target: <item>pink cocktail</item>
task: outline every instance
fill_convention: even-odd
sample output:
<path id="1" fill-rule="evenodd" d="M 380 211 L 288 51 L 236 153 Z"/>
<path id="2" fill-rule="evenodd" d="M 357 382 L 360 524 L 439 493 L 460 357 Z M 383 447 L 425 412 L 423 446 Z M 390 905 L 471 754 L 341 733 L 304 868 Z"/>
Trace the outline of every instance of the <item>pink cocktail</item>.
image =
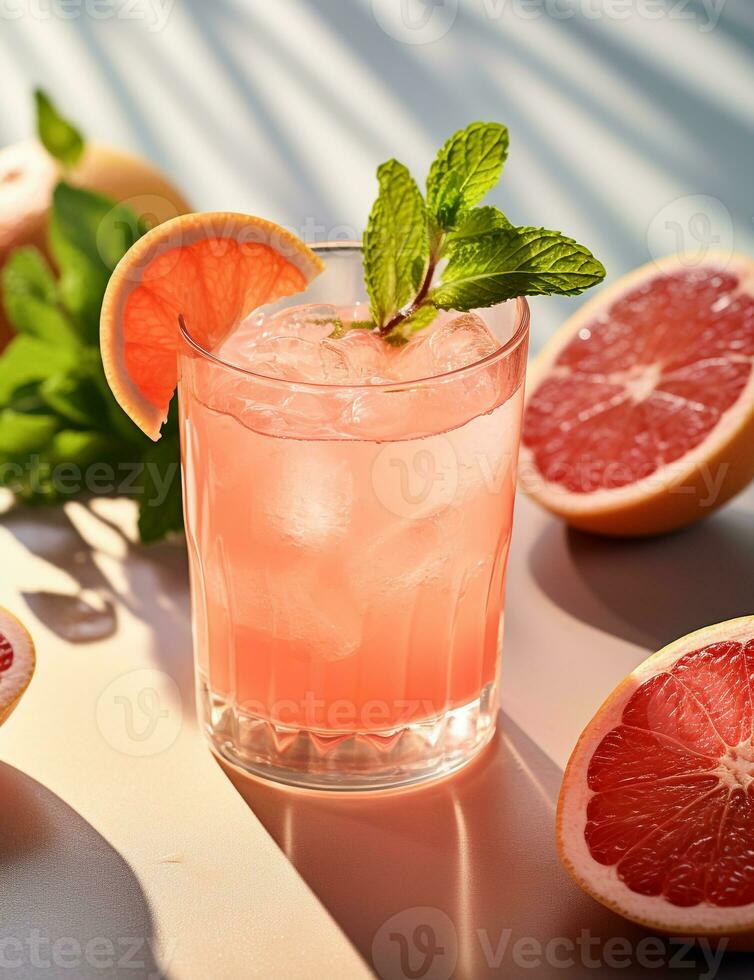
<path id="1" fill-rule="evenodd" d="M 449 772 L 468 761 L 492 737 L 497 709 L 499 658 L 506 561 L 510 542 L 528 332 L 528 308 L 521 299 L 460 319 L 447 313 L 401 349 L 363 330 L 331 338 L 335 318 L 358 318 L 363 297 L 361 254 L 356 246 L 335 245 L 318 248 L 327 269 L 306 293 L 242 324 L 219 350 L 205 351 L 186 334 L 180 361 L 180 397 L 186 520 L 189 545 L 200 712 L 215 751 L 238 766 L 298 785 L 361 788 L 403 784 Z M 331 306 L 291 309 L 303 301 Z"/>

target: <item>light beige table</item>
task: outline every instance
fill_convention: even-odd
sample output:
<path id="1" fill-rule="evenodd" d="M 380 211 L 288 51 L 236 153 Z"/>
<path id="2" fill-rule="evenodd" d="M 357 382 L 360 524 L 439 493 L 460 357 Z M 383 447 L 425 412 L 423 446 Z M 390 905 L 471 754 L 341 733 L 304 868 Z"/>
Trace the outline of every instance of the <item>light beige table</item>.
<path id="1" fill-rule="evenodd" d="M 202 744 L 194 722 L 185 557 L 179 544 L 144 550 L 133 545 L 132 511 L 126 503 L 101 501 L 51 512 L 12 512 L 1 520 L 2 602 L 24 616 L 38 639 L 38 675 L 23 704 L 0 734 L 0 858 L 3 876 L 0 952 L 19 964 L 0 971 L 6 977 L 137 977 L 166 974 L 174 980 L 234 978 L 355 978 L 377 973 L 390 978 L 616 976 L 699 977 L 711 968 L 676 944 L 653 940 L 582 895 L 559 868 L 553 842 L 554 808 L 563 767 L 581 728 L 613 685 L 651 650 L 695 626 L 751 612 L 754 605 L 754 493 L 704 524 L 661 541 L 607 543 L 569 531 L 524 500 L 519 501 L 510 570 L 504 663 L 504 716 L 500 735 L 483 757 L 454 779 L 408 793 L 346 798 L 296 792 L 232 776 L 237 792 Z M 716 975 L 749 977 L 750 961 L 730 955 Z M 138 970 L 114 966 L 116 956 L 143 962 Z"/>

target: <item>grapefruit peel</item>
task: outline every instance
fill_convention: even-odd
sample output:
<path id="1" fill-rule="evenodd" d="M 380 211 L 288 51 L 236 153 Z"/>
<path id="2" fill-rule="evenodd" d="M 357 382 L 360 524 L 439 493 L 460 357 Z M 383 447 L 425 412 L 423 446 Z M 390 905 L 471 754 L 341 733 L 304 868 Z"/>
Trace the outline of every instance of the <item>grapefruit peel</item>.
<path id="1" fill-rule="evenodd" d="M 36 663 L 34 645 L 30 635 L 22 623 L 9 611 L 0 606 L 0 726 L 4 723 L 13 711 L 28 687 L 33 675 Z"/>
<path id="2" fill-rule="evenodd" d="M 702 441 L 679 459 L 625 486 L 588 492 L 570 492 L 561 485 L 546 478 L 536 465 L 532 448 L 527 442 L 525 429 L 521 447 L 520 482 L 524 492 L 546 509 L 577 529 L 615 537 L 646 536 L 664 533 L 685 526 L 711 513 L 746 487 L 754 477 L 754 368 L 743 391 Z M 635 270 L 596 294 L 562 325 L 530 365 L 527 376 L 527 410 L 531 406 L 539 388 L 551 372 L 558 357 L 581 330 L 611 308 L 612 304 L 641 284 L 667 273 L 693 267 L 694 257 L 680 255 L 651 262 Z M 700 265 L 717 271 L 734 273 L 739 279 L 737 293 L 754 297 L 754 260 L 744 255 L 709 252 Z"/>
<path id="3" fill-rule="evenodd" d="M 750 751 L 754 740 L 751 728 L 754 721 L 754 615 L 710 626 L 691 633 L 666 646 L 643 662 L 616 687 L 583 731 L 566 766 L 557 807 L 556 826 L 557 847 L 560 859 L 570 876 L 588 894 L 603 905 L 626 918 L 653 930 L 691 937 L 733 937 L 729 948 L 754 950 L 754 901 L 739 905 L 717 905 L 707 901 L 685 906 L 674 904 L 661 894 L 642 894 L 630 888 L 620 877 L 615 863 L 602 864 L 593 857 L 586 836 L 589 803 L 598 793 L 589 788 L 588 777 L 591 763 L 607 736 L 624 722 L 624 711 L 630 700 L 649 680 L 670 670 L 687 654 L 697 654 L 714 644 L 725 643 L 739 644 L 751 655 L 742 654 L 748 662 L 749 734 L 747 746 Z M 720 787 L 727 786 L 730 794 L 723 819 L 727 816 L 731 795 L 743 792 L 751 799 L 754 794 L 754 752 L 747 751 L 738 763 L 729 760 L 737 754 L 727 749 L 720 753 L 719 766 L 692 774 L 696 776 L 717 776 Z M 642 844 L 663 826 L 662 822 L 641 840 Z M 752 855 L 740 856 L 741 871 Z M 666 824 L 672 824 L 676 815 L 671 812 Z M 749 811 L 754 813 L 754 806 L 749 802 Z"/>

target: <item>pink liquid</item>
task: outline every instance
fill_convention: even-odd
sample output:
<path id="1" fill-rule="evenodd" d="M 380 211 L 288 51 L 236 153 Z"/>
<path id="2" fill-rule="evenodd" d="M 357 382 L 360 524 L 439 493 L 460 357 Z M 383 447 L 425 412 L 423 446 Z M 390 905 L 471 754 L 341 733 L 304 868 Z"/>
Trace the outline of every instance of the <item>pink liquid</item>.
<path id="1" fill-rule="evenodd" d="M 496 677 L 506 561 L 510 541 L 523 389 L 524 346 L 514 360 L 450 376 L 444 385 L 327 389 L 265 381 L 191 354 L 182 357 L 181 402 L 186 518 L 190 555 L 197 664 L 201 682 L 219 704 L 231 706 L 238 715 L 322 733 L 353 732 L 384 733 L 470 703 L 492 688 Z"/>

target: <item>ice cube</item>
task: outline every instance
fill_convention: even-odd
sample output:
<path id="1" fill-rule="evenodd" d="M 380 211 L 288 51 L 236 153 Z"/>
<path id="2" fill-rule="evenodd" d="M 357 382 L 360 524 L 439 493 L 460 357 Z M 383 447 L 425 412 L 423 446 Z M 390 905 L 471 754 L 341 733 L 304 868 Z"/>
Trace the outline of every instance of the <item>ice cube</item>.
<path id="1" fill-rule="evenodd" d="M 395 363 L 395 371 L 401 380 L 412 380 L 440 375 L 471 365 L 497 350 L 501 346 L 482 319 L 477 314 L 467 313 L 443 320 L 417 335 L 401 350 Z"/>
<path id="2" fill-rule="evenodd" d="M 248 366 L 254 373 L 295 382 L 324 383 L 342 383 L 348 379 L 349 365 L 345 354 L 339 350 L 335 343 L 328 340 L 314 341 L 291 336 L 274 336 L 262 341 L 255 346 Z"/>
<path id="3" fill-rule="evenodd" d="M 327 338 L 341 321 L 338 311 L 334 306 L 325 304 L 304 304 L 283 309 L 272 315 L 263 318 L 264 338 L 288 336 L 311 341 L 319 341 Z"/>
<path id="4" fill-rule="evenodd" d="M 388 380 L 388 350 L 386 342 L 372 331 L 361 329 L 349 330 L 343 337 L 330 342 L 346 359 L 348 367 L 348 380 L 353 383 L 376 382 Z"/>

